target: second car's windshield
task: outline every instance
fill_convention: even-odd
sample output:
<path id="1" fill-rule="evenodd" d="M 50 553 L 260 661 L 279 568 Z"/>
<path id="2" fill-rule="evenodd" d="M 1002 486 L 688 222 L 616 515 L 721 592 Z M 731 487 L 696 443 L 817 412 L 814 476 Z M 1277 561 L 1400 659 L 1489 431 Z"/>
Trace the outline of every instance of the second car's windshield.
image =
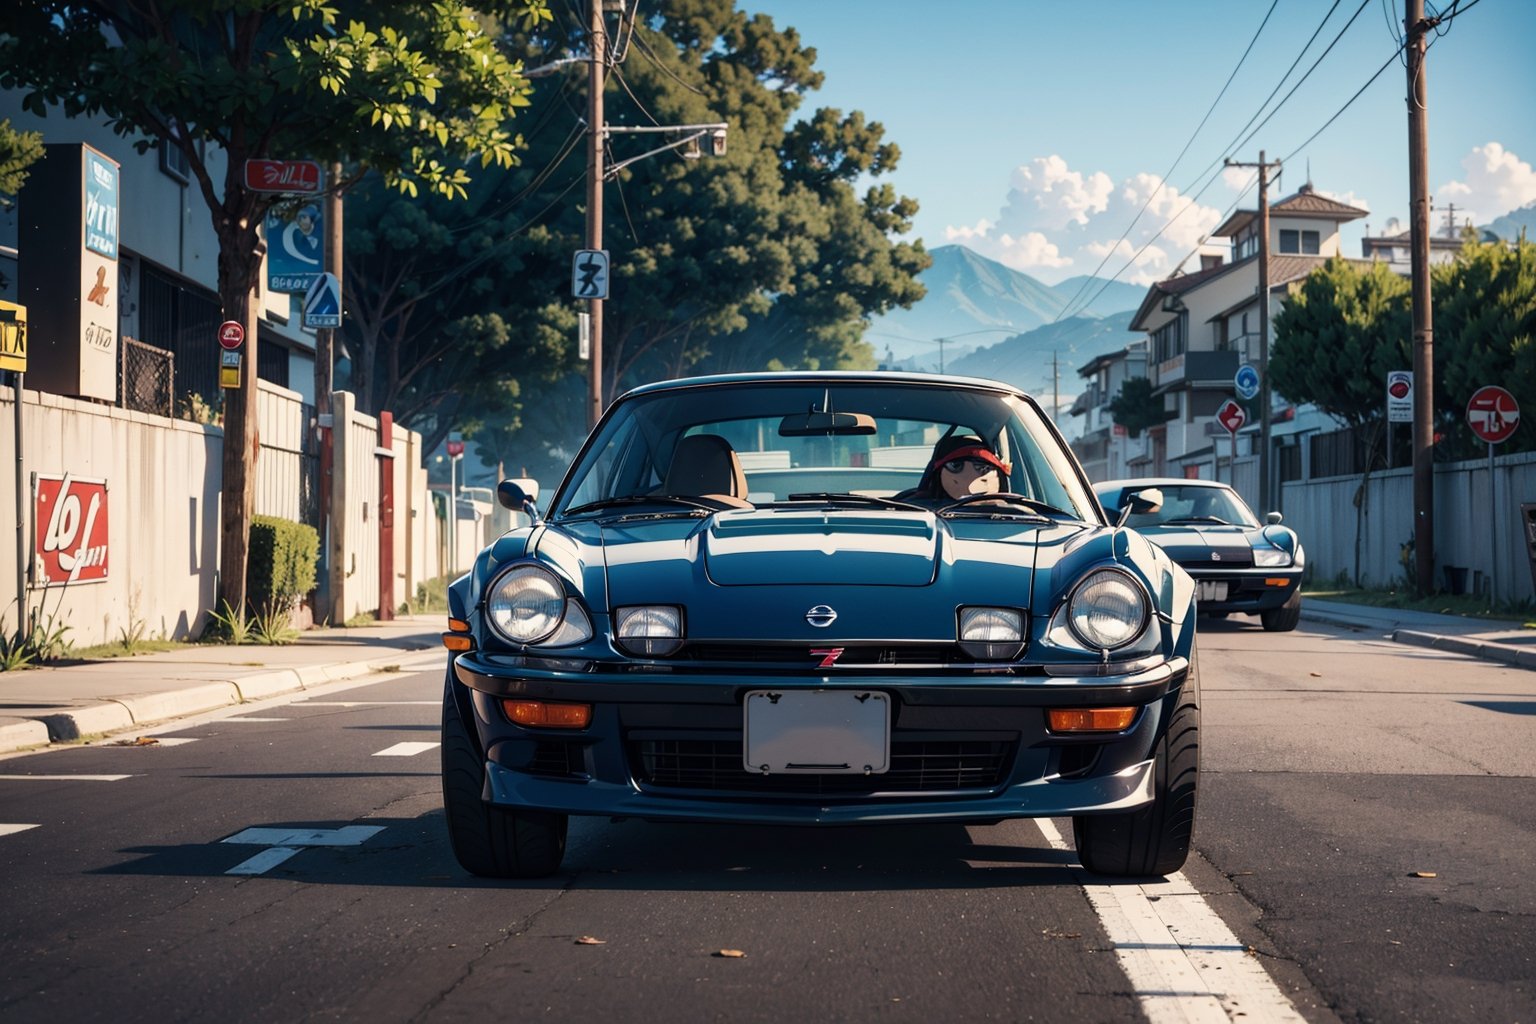
<path id="1" fill-rule="evenodd" d="M 1236 494 L 1222 487 L 1199 486 L 1157 485 L 1163 496 L 1162 508 L 1155 512 L 1131 515 L 1125 524 L 1134 529 L 1169 524 L 1227 524 L 1257 527 L 1257 521 L 1246 505 Z"/>
<path id="2" fill-rule="evenodd" d="M 550 510 L 557 517 L 613 499 L 647 495 L 700 496 L 723 507 L 756 507 L 804 502 L 839 502 L 872 510 L 900 510 L 907 501 L 923 504 L 937 445 L 963 437 L 976 438 L 1008 468 L 1000 477 L 998 490 L 1019 494 L 1082 519 L 1097 520 L 1096 505 L 1072 462 L 1032 404 L 1004 391 L 914 382 L 829 381 L 794 378 L 782 382 L 722 381 L 629 397 L 617 408 L 574 469 Z"/>

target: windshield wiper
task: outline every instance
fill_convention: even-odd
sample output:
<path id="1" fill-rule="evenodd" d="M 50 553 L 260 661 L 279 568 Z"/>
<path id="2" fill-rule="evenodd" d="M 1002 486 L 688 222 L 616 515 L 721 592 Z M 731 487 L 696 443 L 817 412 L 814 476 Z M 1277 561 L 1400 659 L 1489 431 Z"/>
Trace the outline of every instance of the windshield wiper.
<path id="1" fill-rule="evenodd" d="M 1045 521 L 1052 516 L 1074 519 L 1081 518 L 1073 513 L 1042 501 L 1011 492 L 968 494 L 967 495 L 939 509 L 939 515 L 952 516 L 960 514 L 975 515 L 998 515 L 1000 510 L 984 507 L 993 504 L 1021 507 L 1037 514 Z"/>
<path id="2" fill-rule="evenodd" d="M 642 495 L 611 496 L 611 498 L 597 500 L 564 510 L 564 515 L 575 515 L 610 508 L 649 504 L 661 504 L 679 506 L 698 512 L 712 513 L 721 510 L 715 506 L 691 498 L 669 495 Z"/>
<path id="3" fill-rule="evenodd" d="M 1219 517 L 1206 515 L 1208 516 L 1192 516 L 1172 518 L 1164 521 L 1164 524 L 1199 523 L 1207 523 L 1219 525 L 1235 525 Z"/>
<path id="4" fill-rule="evenodd" d="M 851 503 L 906 510 L 931 511 L 922 506 L 914 503 L 886 497 L 845 492 L 799 492 L 788 494 L 786 501 L 816 501 L 830 503 Z"/>

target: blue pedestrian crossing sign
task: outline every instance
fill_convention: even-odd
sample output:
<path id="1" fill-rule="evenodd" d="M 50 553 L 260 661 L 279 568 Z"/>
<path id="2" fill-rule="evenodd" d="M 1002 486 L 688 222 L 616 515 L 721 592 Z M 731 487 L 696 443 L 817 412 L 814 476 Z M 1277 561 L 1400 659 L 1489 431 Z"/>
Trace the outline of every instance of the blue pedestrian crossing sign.
<path id="1" fill-rule="evenodd" d="M 582 249 L 576 252 L 573 258 L 572 269 L 572 296 L 579 299 L 607 299 L 609 289 L 609 253 L 605 250 Z"/>
<path id="2" fill-rule="evenodd" d="M 339 281 L 335 275 L 328 273 L 321 273 L 306 292 L 303 305 L 303 327 L 308 328 L 339 328 L 341 323 L 341 298 Z"/>
<path id="3" fill-rule="evenodd" d="M 1239 367 L 1234 378 L 1234 387 L 1238 397 L 1246 401 L 1252 399 L 1258 394 L 1260 387 L 1260 377 L 1258 371 L 1250 364 L 1245 363 Z"/>

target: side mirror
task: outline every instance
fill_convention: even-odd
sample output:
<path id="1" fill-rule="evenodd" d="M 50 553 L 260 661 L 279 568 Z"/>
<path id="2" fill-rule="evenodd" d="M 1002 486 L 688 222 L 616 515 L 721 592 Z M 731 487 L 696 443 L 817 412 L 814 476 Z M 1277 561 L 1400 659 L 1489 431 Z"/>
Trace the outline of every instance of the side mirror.
<path id="1" fill-rule="evenodd" d="M 1271 525 L 1281 524 L 1284 515 L 1277 511 L 1271 511 L 1266 514 L 1266 524 Z"/>
<path id="2" fill-rule="evenodd" d="M 542 520 L 535 503 L 539 492 L 539 486 L 536 481 L 524 478 L 502 480 L 497 487 L 497 499 L 502 506 L 513 511 L 522 512 L 530 517 L 536 525 Z"/>
<path id="3" fill-rule="evenodd" d="M 1131 514 L 1147 514 L 1160 510 L 1164 500 L 1163 494 L 1159 488 L 1147 488 L 1128 493 L 1123 496 L 1120 514 L 1116 526 L 1123 526 Z"/>

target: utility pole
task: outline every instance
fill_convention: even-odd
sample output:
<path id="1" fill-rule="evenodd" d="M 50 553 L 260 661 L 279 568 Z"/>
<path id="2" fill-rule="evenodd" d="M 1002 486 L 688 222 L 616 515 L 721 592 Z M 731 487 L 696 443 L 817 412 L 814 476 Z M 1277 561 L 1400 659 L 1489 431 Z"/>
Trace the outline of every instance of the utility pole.
<path id="1" fill-rule="evenodd" d="M 600 251 L 603 247 L 603 209 L 605 118 L 603 98 L 607 42 L 603 14 L 604 0 L 589 0 L 589 40 L 590 56 L 588 110 L 588 152 L 586 230 L 586 249 Z M 603 390 L 603 298 L 587 299 L 590 319 L 589 402 L 587 422 L 589 430 L 596 425 L 605 407 Z"/>
<path id="2" fill-rule="evenodd" d="M 1226 161 L 1226 166 L 1258 168 L 1258 234 L 1259 354 L 1260 400 L 1259 503 L 1261 511 L 1266 513 L 1274 507 L 1271 500 L 1271 388 L 1268 375 L 1270 300 L 1269 277 L 1270 225 L 1267 191 L 1269 168 L 1280 168 L 1281 161 L 1266 162 L 1265 151 L 1261 149 L 1257 164 Z"/>
<path id="3" fill-rule="evenodd" d="M 321 557 L 315 618 L 321 622 L 331 619 L 331 598 L 340 591 L 340 581 L 332 578 L 339 574 L 344 563 L 341 532 L 331 530 L 333 457 L 332 440 L 335 430 L 332 401 L 335 343 L 335 328 L 319 328 L 316 332 L 316 349 L 314 371 L 315 409 L 320 448 L 319 478 L 317 482 L 317 498 Z M 343 272 L 343 204 L 340 192 L 342 168 L 338 161 L 330 165 L 324 217 L 326 232 L 325 246 L 327 271 L 335 276 L 340 286 L 343 313 L 345 308 L 345 288 Z"/>
<path id="4" fill-rule="evenodd" d="M 1425 0 L 1408 0 L 1406 5 L 1408 113 L 1410 180 L 1411 289 L 1413 332 L 1413 471 L 1415 582 L 1421 596 L 1434 590 L 1433 397 L 1433 332 L 1430 279 L 1430 202 L 1427 173 L 1427 88 L 1425 63 L 1429 25 L 1425 19 Z"/>

